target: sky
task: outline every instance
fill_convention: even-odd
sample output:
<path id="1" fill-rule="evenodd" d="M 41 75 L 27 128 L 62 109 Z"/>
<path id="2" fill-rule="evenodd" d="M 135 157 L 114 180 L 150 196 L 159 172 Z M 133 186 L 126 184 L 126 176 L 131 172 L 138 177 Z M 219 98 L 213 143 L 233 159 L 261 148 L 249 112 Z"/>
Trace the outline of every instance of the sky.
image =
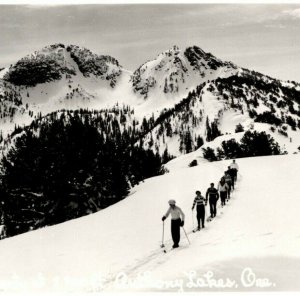
<path id="1" fill-rule="evenodd" d="M 5 67 L 15 62 L 20 58 L 47 45 L 55 43 L 74 44 L 86 47 L 98 54 L 107 54 L 116 58 L 124 68 L 132 71 L 145 62 L 154 58 L 160 53 L 176 45 L 183 49 L 189 46 L 195 45 L 223 60 L 231 61 L 239 66 L 255 70 L 279 79 L 300 81 L 300 4 L 191 4 L 187 5 L 179 4 L 102 5 L 28 5 L 0 6 L 0 67 Z"/>

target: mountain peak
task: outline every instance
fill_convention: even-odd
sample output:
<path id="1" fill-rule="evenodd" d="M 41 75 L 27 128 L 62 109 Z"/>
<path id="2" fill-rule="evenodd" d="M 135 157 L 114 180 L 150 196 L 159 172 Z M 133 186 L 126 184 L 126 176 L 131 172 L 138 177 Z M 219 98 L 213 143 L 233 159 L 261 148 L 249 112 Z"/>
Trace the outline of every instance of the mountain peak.
<path id="1" fill-rule="evenodd" d="M 237 67 L 231 63 L 225 62 L 206 52 L 197 46 L 188 47 L 184 50 L 180 50 L 177 45 L 173 45 L 171 48 L 161 53 L 153 60 L 146 63 L 141 66 L 133 73 L 132 82 L 134 90 L 146 98 L 148 97 L 148 93 L 153 91 L 155 89 L 162 90 L 165 94 L 172 93 L 183 94 L 189 89 L 202 82 L 213 79 L 219 76 L 227 76 L 236 72 Z"/>
<path id="2" fill-rule="evenodd" d="M 174 45 L 167 51 L 170 52 L 179 53 L 180 51 L 180 50 L 179 46 L 175 45 Z"/>
<path id="3" fill-rule="evenodd" d="M 200 56 L 205 56 L 208 54 L 198 46 L 194 46 L 196 45 L 188 47 L 187 46 L 186 51 L 190 51 L 195 53 Z"/>
<path id="4" fill-rule="evenodd" d="M 8 72 L 4 75 L 3 79 L 16 85 L 30 86 L 34 87 L 38 84 L 49 82 L 62 79 L 64 74 L 73 76 L 81 74 L 85 77 L 99 77 L 100 79 L 109 81 L 111 87 L 115 86 L 117 79 L 121 74 L 122 68 L 117 60 L 110 56 L 96 54 L 86 48 L 75 45 L 65 45 L 61 43 L 51 44 L 22 58 L 9 68 Z M 76 69 L 78 65 L 79 72 L 77 69 Z"/>
<path id="5" fill-rule="evenodd" d="M 54 49 L 62 48 L 66 48 L 66 45 L 62 43 L 53 43 L 55 44 L 48 45 L 43 48 L 51 49 L 56 50 Z"/>

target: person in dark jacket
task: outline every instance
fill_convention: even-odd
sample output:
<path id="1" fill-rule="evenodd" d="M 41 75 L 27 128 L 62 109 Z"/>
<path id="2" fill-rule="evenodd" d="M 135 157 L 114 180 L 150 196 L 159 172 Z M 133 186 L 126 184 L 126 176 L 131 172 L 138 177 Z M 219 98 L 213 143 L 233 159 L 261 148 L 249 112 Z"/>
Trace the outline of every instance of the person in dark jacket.
<path id="1" fill-rule="evenodd" d="M 196 196 L 193 203 L 192 210 L 193 210 L 196 205 L 197 217 L 198 226 L 197 230 L 200 230 L 200 221 L 202 225 L 202 228 L 205 228 L 205 223 L 204 225 L 205 217 L 205 207 L 207 204 L 207 199 L 206 199 L 202 196 L 200 191 L 196 191 Z"/>
<path id="2" fill-rule="evenodd" d="M 235 183 L 237 179 L 237 175 L 239 168 L 239 167 L 235 160 L 233 160 L 233 161 L 230 165 L 231 170 L 233 171 L 234 177 L 234 181 Z"/>
<path id="3" fill-rule="evenodd" d="M 219 198 L 219 194 L 217 189 L 214 187 L 214 183 L 211 183 L 209 188 L 207 190 L 206 195 L 206 199 L 210 200 L 209 201 L 210 207 L 211 218 L 214 218 L 216 216 L 217 212 L 217 202 Z"/>
<path id="4" fill-rule="evenodd" d="M 231 179 L 232 190 L 234 190 L 235 180 L 235 172 L 230 168 L 232 167 L 228 166 L 228 170 L 225 172 L 230 175 Z"/>
<path id="5" fill-rule="evenodd" d="M 232 182 L 232 178 L 226 171 L 224 176 L 225 180 L 225 181 L 228 186 L 227 197 L 227 202 L 230 198 L 231 190 Z"/>
<path id="6" fill-rule="evenodd" d="M 177 206 L 176 205 L 176 201 L 172 199 L 168 202 L 170 206 L 168 210 L 164 216 L 162 217 L 162 221 L 164 221 L 171 213 L 171 231 L 173 242 L 173 248 L 177 248 L 179 247 L 180 235 L 180 227 L 184 226 L 184 222 L 185 216 L 182 210 Z"/>

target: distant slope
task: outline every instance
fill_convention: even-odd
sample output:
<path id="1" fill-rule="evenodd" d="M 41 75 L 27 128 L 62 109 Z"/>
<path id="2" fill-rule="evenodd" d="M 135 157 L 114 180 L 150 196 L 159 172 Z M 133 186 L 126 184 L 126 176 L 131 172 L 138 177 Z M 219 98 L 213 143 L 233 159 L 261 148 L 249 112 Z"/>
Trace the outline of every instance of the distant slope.
<path id="1" fill-rule="evenodd" d="M 174 107 L 164 110 L 157 119 L 155 128 L 146 135 L 144 141 L 144 146 L 163 153 L 167 149 L 171 154 L 176 156 L 196 150 L 204 142 L 208 142 L 220 135 L 230 134 L 234 137 L 236 126 L 240 123 L 245 130 L 254 128 L 259 125 L 255 123 L 265 123 L 268 133 L 276 132 L 285 137 L 287 141 L 294 141 L 292 153 L 297 151 L 294 144 L 296 140 L 296 148 L 300 146 L 299 137 L 298 137 L 300 125 L 300 91 L 296 88 L 286 86 L 286 84 L 258 73 L 244 70 L 244 72 L 225 78 L 218 78 L 209 82 L 202 83 L 189 93 L 187 97 Z M 208 129 L 212 130 L 213 136 L 209 136 Z"/>

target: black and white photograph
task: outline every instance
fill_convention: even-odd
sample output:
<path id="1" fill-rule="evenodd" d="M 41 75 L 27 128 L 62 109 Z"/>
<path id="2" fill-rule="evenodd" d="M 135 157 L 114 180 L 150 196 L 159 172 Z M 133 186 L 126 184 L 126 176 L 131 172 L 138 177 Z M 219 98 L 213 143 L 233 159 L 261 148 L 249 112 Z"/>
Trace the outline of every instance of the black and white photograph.
<path id="1" fill-rule="evenodd" d="M 300 292 L 300 192 L 300 2 L 163 2 L 50 1 L 0 2 L 0 295 L 38 295 L 66 293 L 70 295 L 98 295 L 105 293 L 273 292 Z"/>

